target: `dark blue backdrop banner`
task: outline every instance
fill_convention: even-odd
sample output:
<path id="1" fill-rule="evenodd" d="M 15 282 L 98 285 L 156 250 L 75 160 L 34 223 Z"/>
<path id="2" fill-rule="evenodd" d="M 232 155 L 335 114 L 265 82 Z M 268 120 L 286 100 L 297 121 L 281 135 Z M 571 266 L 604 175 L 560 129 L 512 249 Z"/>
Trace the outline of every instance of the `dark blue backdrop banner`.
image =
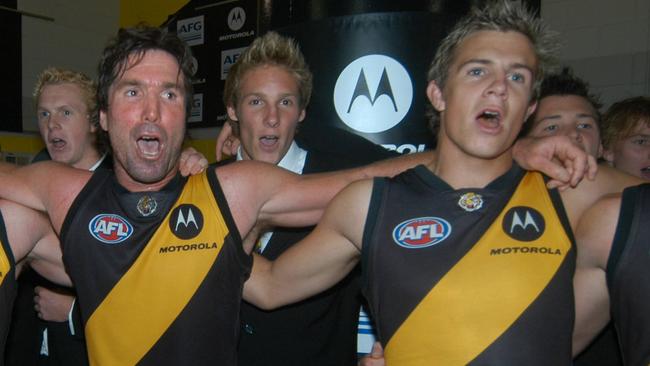
<path id="1" fill-rule="evenodd" d="M 440 16 L 426 12 L 386 12 L 334 17 L 291 25 L 277 30 L 294 38 L 298 41 L 314 75 L 314 91 L 308 111 L 309 118 L 303 128 L 310 128 L 309 124 L 318 123 L 350 131 L 388 148 L 404 152 L 420 151 L 433 145 L 433 138 L 428 129 L 425 114 L 425 107 L 428 103 L 425 95 L 427 70 L 438 43 L 444 37 L 449 21 Z"/>

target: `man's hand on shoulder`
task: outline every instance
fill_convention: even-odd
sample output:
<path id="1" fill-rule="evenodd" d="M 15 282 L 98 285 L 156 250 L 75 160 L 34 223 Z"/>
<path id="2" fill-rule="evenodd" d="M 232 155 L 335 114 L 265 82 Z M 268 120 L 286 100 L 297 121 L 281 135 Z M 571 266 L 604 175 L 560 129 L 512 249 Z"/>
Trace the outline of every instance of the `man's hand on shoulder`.
<path id="1" fill-rule="evenodd" d="M 228 156 L 235 156 L 240 145 L 240 141 L 233 129 L 232 122 L 228 120 L 222 127 L 217 137 L 216 141 L 216 145 L 215 152 L 217 161 L 220 161 Z"/>
<path id="2" fill-rule="evenodd" d="M 550 136 L 541 138 L 526 137 L 518 139 L 513 148 L 513 156 L 519 165 L 528 170 L 536 170 L 548 175 L 551 179 L 547 184 L 549 188 L 558 188 L 562 190 L 575 186 L 586 176 L 589 180 L 594 180 L 597 170 L 597 163 L 595 157 L 591 156 L 579 145 L 575 143 L 567 136 Z"/>
<path id="3" fill-rule="evenodd" d="M 189 147 L 182 151 L 180 159 L 180 165 L 179 167 L 181 175 L 185 176 L 192 175 L 196 175 L 201 173 L 205 170 L 208 165 L 208 161 L 205 156 L 193 148 Z"/>

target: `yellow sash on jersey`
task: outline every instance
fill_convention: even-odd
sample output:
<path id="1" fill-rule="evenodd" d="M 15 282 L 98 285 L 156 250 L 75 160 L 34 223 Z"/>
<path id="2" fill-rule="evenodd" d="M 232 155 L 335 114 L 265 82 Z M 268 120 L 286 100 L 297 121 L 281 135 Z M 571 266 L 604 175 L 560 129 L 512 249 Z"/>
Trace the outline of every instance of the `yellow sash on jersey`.
<path id="1" fill-rule="evenodd" d="M 228 229 L 213 198 L 206 174 L 190 177 L 178 200 L 140 255 L 90 317 L 85 328 L 89 356 L 91 365 L 132 365 L 138 362 L 153 346 L 182 311 L 206 276 L 223 246 Z M 169 222 L 171 211 L 182 203 L 191 203 L 200 209 L 204 219 L 203 229 L 197 237 L 187 240 L 178 239 L 169 229 Z M 178 251 L 160 254 L 159 249 L 164 246 L 207 242 L 211 244 L 217 240 L 218 249 Z"/>
<path id="2" fill-rule="evenodd" d="M 388 342 L 385 352 L 386 364 L 399 366 L 464 365 L 473 360 L 511 326 L 538 296 L 551 280 L 571 248 L 571 243 L 556 213 L 541 176 L 537 173 L 528 173 L 523 179 L 512 198 L 483 236 L 465 256 L 454 266 L 422 300 Z M 533 207 L 543 215 L 547 227 L 541 237 L 531 242 L 523 242 L 512 239 L 503 232 L 502 224 L 503 218 L 509 209 L 516 206 Z M 518 253 L 491 255 L 492 248 L 537 247 L 556 254 Z"/>
<path id="3" fill-rule="evenodd" d="M 0 242 L 0 285 L 1 287 L 6 277 L 9 273 L 11 269 L 11 264 L 8 256 L 1 241 Z"/>

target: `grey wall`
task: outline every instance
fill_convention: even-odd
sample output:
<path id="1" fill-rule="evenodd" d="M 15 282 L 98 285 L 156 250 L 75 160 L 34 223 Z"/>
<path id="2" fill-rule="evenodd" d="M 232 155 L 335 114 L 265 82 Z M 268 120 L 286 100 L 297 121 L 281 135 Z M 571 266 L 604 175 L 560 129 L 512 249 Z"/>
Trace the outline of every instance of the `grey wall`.
<path id="1" fill-rule="evenodd" d="M 590 82 L 592 90 L 600 94 L 603 101 L 607 106 L 616 101 L 626 97 L 644 94 L 650 96 L 650 1 L 646 0 L 542 0 L 541 13 L 543 18 L 555 30 L 560 32 L 563 45 L 561 59 L 564 64 L 572 67 L 576 74 Z"/>
<path id="2" fill-rule="evenodd" d="M 22 22 L 22 51 L 23 127 L 25 131 L 37 131 L 33 100 L 31 96 L 38 74 L 47 66 L 58 66 L 81 71 L 95 78 L 97 62 L 107 39 L 115 33 L 119 25 L 119 1 L 51 0 L 18 0 L 18 9 L 54 18 L 53 22 L 23 15 Z"/>

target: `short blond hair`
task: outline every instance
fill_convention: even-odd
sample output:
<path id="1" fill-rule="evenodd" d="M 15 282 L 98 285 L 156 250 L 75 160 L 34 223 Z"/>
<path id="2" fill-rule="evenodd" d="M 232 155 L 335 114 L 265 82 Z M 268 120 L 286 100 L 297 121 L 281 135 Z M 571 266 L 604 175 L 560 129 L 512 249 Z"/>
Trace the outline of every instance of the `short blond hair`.
<path id="1" fill-rule="evenodd" d="M 299 93 L 299 104 L 302 109 L 306 108 L 310 100 L 312 89 L 312 74 L 297 44 L 293 39 L 271 31 L 253 41 L 250 46 L 246 49 L 230 69 L 224 87 L 223 99 L 225 106 L 237 105 L 241 83 L 246 72 L 257 67 L 269 65 L 282 67 L 294 77 L 298 85 Z"/>
<path id="2" fill-rule="evenodd" d="M 428 71 L 428 82 L 435 80 L 440 89 L 444 88 L 448 77 L 449 69 L 454 60 L 458 46 L 466 39 L 475 33 L 482 31 L 517 32 L 522 34 L 528 38 L 532 45 L 538 62 L 537 70 L 534 70 L 533 99 L 537 98 L 542 81 L 547 73 L 556 67 L 557 60 L 556 55 L 559 47 L 557 41 L 557 33 L 550 31 L 546 24 L 539 18 L 519 0 L 515 1 L 509 0 L 494 0 L 489 2 L 483 7 L 474 6 L 468 15 L 458 21 L 450 32 L 440 44 Z M 430 118 L 430 127 L 436 134 L 440 119 L 439 113 L 429 105 L 428 114 Z"/>
<path id="3" fill-rule="evenodd" d="M 69 83 L 77 86 L 81 89 L 84 101 L 87 108 L 89 122 L 97 126 L 99 122 L 97 106 L 96 91 L 96 84 L 93 80 L 83 73 L 55 67 L 49 67 L 42 72 L 39 76 L 34 89 L 33 94 L 35 102 L 35 107 L 38 108 L 38 102 L 44 88 L 49 85 Z"/>

